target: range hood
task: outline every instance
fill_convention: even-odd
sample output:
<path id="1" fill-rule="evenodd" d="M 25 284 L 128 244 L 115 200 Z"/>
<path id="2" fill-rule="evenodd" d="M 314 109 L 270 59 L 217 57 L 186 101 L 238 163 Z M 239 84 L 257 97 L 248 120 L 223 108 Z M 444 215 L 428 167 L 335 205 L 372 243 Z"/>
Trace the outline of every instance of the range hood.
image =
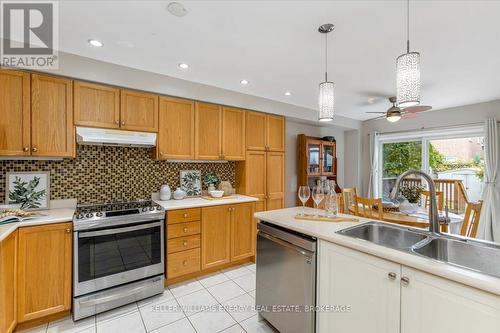
<path id="1" fill-rule="evenodd" d="M 77 143 L 81 145 L 93 145 L 116 146 L 139 147 L 152 147 L 156 146 L 156 133 L 137 132 L 118 130 L 104 129 L 80 127 L 76 127 Z"/>

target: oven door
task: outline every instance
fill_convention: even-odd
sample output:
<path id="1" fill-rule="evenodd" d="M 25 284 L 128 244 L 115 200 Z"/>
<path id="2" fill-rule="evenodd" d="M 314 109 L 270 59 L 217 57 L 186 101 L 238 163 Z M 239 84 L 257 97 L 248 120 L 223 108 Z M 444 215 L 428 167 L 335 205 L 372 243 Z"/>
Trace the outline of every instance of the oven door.
<path id="1" fill-rule="evenodd" d="M 79 296 L 111 287 L 120 285 L 164 273 L 164 243 L 163 220 L 153 222 L 124 225 L 92 230 L 74 232 L 74 297 Z"/>

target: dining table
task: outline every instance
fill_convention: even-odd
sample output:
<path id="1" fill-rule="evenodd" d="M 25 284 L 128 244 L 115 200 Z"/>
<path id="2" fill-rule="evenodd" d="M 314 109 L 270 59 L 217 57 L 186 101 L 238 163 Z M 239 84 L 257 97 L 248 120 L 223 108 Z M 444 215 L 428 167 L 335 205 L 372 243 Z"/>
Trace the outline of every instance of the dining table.
<path id="1" fill-rule="evenodd" d="M 414 212 L 403 212 L 390 210 L 390 211 L 384 210 L 382 220 L 384 221 L 418 228 L 429 229 L 429 209 L 424 207 L 420 207 Z M 448 216 L 450 220 L 449 224 L 441 224 L 441 231 L 453 234 L 460 234 L 460 232 L 464 217 L 454 213 L 449 212 Z M 358 210 L 361 217 L 373 218 L 378 215 L 378 209 L 373 208 L 370 216 L 366 216 L 362 213 L 362 209 Z M 355 215 L 354 206 L 350 206 L 348 210 L 351 214 Z M 439 211 L 439 217 L 445 216 L 445 211 Z"/>

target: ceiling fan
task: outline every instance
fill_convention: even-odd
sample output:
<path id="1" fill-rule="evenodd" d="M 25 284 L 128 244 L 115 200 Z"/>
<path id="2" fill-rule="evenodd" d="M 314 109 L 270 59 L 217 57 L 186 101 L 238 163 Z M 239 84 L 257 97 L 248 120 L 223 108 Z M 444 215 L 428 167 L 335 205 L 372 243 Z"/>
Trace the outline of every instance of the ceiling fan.
<path id="1" fill-rule="evenodd" d="M 417 113 L 428 111 L 432 109 L 432 106 L 419 105 L 402 108 L 396 106 L 396 97 L 392 96 L 394 97 L 389 97 L 389 100 L 392 104 L 392 106 L 384 112 L 367 112 L 365 113 L 380 114 L 385 114 L 386 119 L 390 122 L 396 122 L 403 118 L 413 118 L 417 116 Z"/>

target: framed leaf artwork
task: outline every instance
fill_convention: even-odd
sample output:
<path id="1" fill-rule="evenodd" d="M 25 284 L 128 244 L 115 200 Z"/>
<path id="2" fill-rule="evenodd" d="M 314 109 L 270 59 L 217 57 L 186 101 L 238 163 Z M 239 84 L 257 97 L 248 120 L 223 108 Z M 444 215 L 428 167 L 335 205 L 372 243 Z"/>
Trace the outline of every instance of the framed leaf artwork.
<path id="1" fill-rule="evenodd" d="M 28 210 L 47 209 L 49 208 L 50 176 L 49 172 L 7 172 L 6 177 L 6 197 L 5 202 L 6 204 L 19 206 L 19 209 Z"/>
<path id="2" fill-rule="evenodd" d="M 180 184 L 182 189 L 187 192 L 187 197 L 200 196 L 202 188 L 201 183 L 201 171 L 197 170 L 181 170 L 180 173 Z"/>

